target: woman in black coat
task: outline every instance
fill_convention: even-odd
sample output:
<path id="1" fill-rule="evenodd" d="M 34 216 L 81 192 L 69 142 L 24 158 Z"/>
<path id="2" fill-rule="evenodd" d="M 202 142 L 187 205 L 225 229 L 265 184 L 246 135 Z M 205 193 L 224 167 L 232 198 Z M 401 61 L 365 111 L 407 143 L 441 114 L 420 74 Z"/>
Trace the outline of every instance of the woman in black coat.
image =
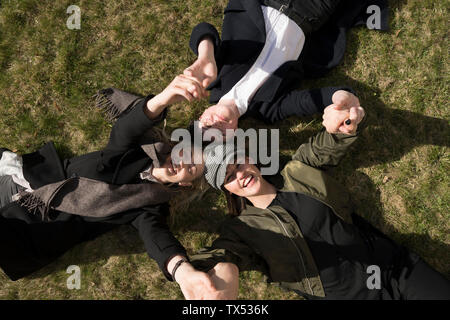
<path id="1" fill-rule="evenodd" d="M 324 108 L 331 104 L 333 93 L 342 88 L 336 87 L 308 90 L 296 90 L 303 78 L 313 78 L 323 76 L 340 62 L 344 56 L 346 44 L 346 32 L 351 26 L 366 24 L 367 17 L 367 8 L 371 5 L 378 5 L 381 11 L 381 29 L 387 29 L 387 4 L 385 0 L 360 1 L 347 1 L 325 0 L 316 1 L 276 0 L 230 0 L 225 9 L 221 37 L 215 27 L 208 23 L 200 23 L 193 29 L 190 41 L 190 48 L 199 57 L 184 73 L 199 79 L 210 92 L 210 102 L 216 104 L 205 111 L 200 119 L 203 126 L 214 126 L 220 129 L 237 128 L 237 118 L 244 115 L 258 118 L 270 124 L 294 115 L 301 116 L 322 113 Z M 262 81 L 250 89 L 254 92 L 248 92 L 248 83 L 242 85 L 242 81 L 249 82 L 254 81 L 252 77 Z M 241 91 L 234 88 L 241 83 Z M 355 128 L 349 127 L 349 132 Z"/>
<path id="2" fill-rule="evenodd" d="M 173 80 L 166 89 L 156 96 L 152 95 L 133 101 L 113 126 L 107 146 L 102 150 L 61 161 L 52 143 L 48 143 L 38 151 L 20 157 L 4 148 L 0 150 L 0 191 L 2 201 L 0 211 L 0 266 L 10 279 L 16 280 L 26 276 L 48 264 L 76 244 L 92 239 L 122 224 L 130 224 L 137 229 L 145 245 L 148 255 L 155 260 L 168 280 L 173 281 L 173 267 L 186 258 L 186 251 L 170 231 L 166 219 L 169 213 L 169 207 L 167 199 L 142 207 L 129 209 L 112 215 L 97 217 L 78 215 L 50 209 L 47 221 L 12 199 L 14 194 L 25 189 L 30 192 L 72 177 L 81 177 L 104 183 L 112 187 L 146 183 L 156 186 L 172 184 L 189 185 L 203 173 L 203 164 L 173 163 L 169 147 L 158 140 L 141 142 L 142 137 L 167 115 L 167 107 L 183 100 L 191 101 L 204 92 L 200 85 L 195 79 L 181 75 Z M 194 270 L 189 263 L 184 263 L 179 266 L 176 279 L 187 298 L 195 298 L 197 294 L 212 287 L 212 283 L 206 274 Z"/>

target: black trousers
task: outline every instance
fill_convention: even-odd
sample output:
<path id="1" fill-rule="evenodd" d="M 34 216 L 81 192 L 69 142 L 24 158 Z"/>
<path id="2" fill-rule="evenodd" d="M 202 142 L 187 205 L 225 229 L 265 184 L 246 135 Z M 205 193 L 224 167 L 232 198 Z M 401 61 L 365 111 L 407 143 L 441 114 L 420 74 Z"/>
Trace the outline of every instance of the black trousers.
<path id="1" fill-rule="evenodd" d="M 379 298 L 385 300 L 446 300 L 450 299 L 450 281 L 430 266 L 421 258 L 415 253 L 403 246 L 398 244 L 371 224 L 361 216 L 354 214 L 352 216 L 353 222 L 358 228 L 370 247 L 374 250 L 374 257 L 380 264 L 382 289 L 373 289 L 366 292 L 361 291 L 361 298 L 370 297 L 374 297 L 373 293 L 379 293 Z M 367 287 L 365 282 L 361 287 Z"/>
<path id="2" fill-rule="evenodd" d="M 305 34 L 306 35 L 318 30 L 328 19 L 339 4 L 341 0 L 261 0 L 262 4 L 272 7 L 282 12 L 291 19 L 296 22 Z"/>
<path id="3" fill-rule="evenodd" d="M 413 253 L 410 253 L 407 262 L 396 274 L 392 275 L 390 279 L 391 295 L 391 299 L 412 300 L 450 300 L 450 281 L 431 267 L 424 261 Z"/>
<path id="4" fill-rule="evenodd" d="M 369 260 L 364 256 L 354 259 L 350 267 L 344 267 L 339 271 L 342 276 L 342 283 L 331 286 L 328 283 L 325 300 L 450 300 L 450 281 L 444 276 L 435 270 L 416 254 L 405 247 L 398 244 L 380 231 L 361 216 L 352 214 L 353 224 L 358 227 L 361 236 L 366 243 L 368 249 L 371 253 Z M 373 283 L 369 278 L 374 275 L 373 271 L 367 272 L 369 266 L 379 266 L 379 273 L 380 288 L 369 287 L 368 282 Z M 315 300 L 319 298 L 297 291 L 296 292 L 307 299 Z"/>
<path id="5" fill-rule="evenodd" d="M 117 224 L 97 222 L 86 222 L 82 217 L 60 212 L 56 221 L 46 222 L 42 222 L 40 216 L 29 213 L 26 209 L 18 206 L 16 202 L 13 202 L 0 209 L 0 267 L 11 280 L 17 280 L 31 274 L 52 262 L 67 251 L 80 243 L 91 240 L 117 227 Z"/>

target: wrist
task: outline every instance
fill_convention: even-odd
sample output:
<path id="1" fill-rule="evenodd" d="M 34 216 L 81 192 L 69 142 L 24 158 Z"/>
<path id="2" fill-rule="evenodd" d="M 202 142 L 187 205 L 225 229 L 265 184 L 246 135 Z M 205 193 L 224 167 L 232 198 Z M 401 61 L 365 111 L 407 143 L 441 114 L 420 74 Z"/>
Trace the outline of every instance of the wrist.
<path id="1" fill-rule="evenodd" d="M 188 261 L 187 257 L 185 255 L 177 254 L 169 259 L 166 266 L 168 272 L 172 277 L 174 281 L 174 270 L 176 275 L 177 274 L 179 270 L 176 270 L 180 268 L 181 268 L 184 263 L 185 265 Z M 186 261 L 186 262 L 180 263 L 180 261 Z"/>
<path id="2" fill-rule="evenodd" d="M 212 41 L 209 37 L 205 37 L 199 44 L 198 49 L 198 59 L 200 60 L 204 60 L 213 61 L 214 59 L 214 45 Z"/>
<path id="3" fill-rule="evenodd" d="M 173 280 L 180 284 L 182 282 L 189 276 L 188 274 L 194 270 L 195 270 L 191 264 L 186 260 L 179 264 L 178 268 L 177 268 L 172 276 Z"/>
<path id="4" fill-rule="evenodd" d="M 146 107 L 145 112 L 147 116 L 151 119 L 155 119 L 156 118 L 163 112 L 167 105 L 162 99 L 160 94 L 158 94 L 148 101 Z"/>
<path id="5" fill-rule="evenodd" d="M 238 118 L 240 117 L 240 113 L 236 103 L 235 99 L 220 99 L 218 104 L 221 105 L 225 106 L 230 110 L 232 118 Z"/>
<path id="6" fill-rule="evenodd" d="M 240 113 L 235 102 L 234 101 L 233 99 L 233 103 L 229 105 L 229 107 L 233 114 L 235 118 L 239 118 L 240 117 Z"/>

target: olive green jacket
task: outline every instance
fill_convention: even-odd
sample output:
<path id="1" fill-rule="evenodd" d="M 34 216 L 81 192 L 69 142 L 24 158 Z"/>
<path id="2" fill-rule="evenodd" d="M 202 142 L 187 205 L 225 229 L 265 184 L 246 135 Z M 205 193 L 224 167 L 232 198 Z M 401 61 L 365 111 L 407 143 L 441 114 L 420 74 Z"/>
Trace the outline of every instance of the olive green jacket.
<path id="1" fill-rule="evenodd" d="M 231 262 L 237 265 L 240 270 L 257 270 L 266 275 L 269 282 L 274 282 L 287 289 L 299 291 L 318 297 L 324 297 L 325 295 L 319 273 L 312 255 L 299 227 L 293 218 L 286 210 L 279 206 L 271 206 L 265 209 L 260 209 L 252 206 L 248 206 L 238 217 L 231 218 L 222 225 L 219 238 L 214 241 L 210 247 L 201 250 L 191 257 L 192 264 L 199 270 L 207 271 L 220 262 Z M 357 136 L 363 126 L 361 122 L 356 134 L 352 135 L 336 134 L 330 134 L 323 130 L 300 146 L 295 154 L 282 171 L 283 185 L 280 191 L 302 193 L 320 201 L 330 207 L 337 216 L 350 224 L 352 209 L 349 195 L 346 189 L 324 171 L 329 167 L 336 166 L 345 154 L 347 149 L 357 140 Z"/>

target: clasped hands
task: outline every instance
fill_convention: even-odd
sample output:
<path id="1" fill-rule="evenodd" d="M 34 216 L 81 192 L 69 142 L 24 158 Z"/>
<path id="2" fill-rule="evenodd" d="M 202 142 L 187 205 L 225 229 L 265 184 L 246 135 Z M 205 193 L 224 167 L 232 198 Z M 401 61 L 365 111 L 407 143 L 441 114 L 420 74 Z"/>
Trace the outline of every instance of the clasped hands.
<path id="1" fill-rule="evenodd" d="M 344 90 L 338 90 L 333 94 L 332 99 L 333 103 L 324 109 L 323 120 L 322 124 L 329 133 L 336 133 L 353 134 L 356 132 L 358 124 L 361 122 L 365 115 L 364 109 L 360 105 L 359 99 L 353 94 Z"/>

